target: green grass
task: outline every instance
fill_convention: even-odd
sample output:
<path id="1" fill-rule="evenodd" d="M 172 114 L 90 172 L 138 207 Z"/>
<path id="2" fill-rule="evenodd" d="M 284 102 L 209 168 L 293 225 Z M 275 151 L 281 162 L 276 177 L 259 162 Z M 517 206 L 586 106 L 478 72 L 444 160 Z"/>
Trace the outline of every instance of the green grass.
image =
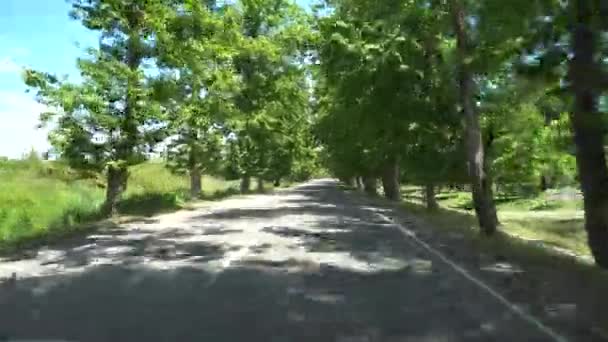
<path id="1" fill-rule="evenodd" d="M 69 181 L 65 181 L 66 171 L 52 164 L 35 166 L 11 162 L 9 165 L 0 165 L 0 243 L 20 241 L 55 233 L 59 230 L 71 228 L 77 223 L 87 220 L 97 215 L 99 207 L 103 200 L 103 191 L 90 181 L 74 179 Z M 62 172 L 53 172 L 59 168 Z"/>
<path id="2" fill-rule="evenodd" d="M 437 195 L 441 207 L 434 212 L 426 209 L 420 187 L 406 185 L 402 190 L 406 212 L 417 218 L 416 228 L 422 239 L 428 239 L 447 256 L 470 270 L 479 269 L 482 278 L 516 303 L 525 303 L 530 311 L 538 317 L 547 317 L 547 305 L 553 303 L 573 303 L 577 305 L 577 317 L 600 331 L 608 331 L 608 311 L 605 306 L 594 304 L 604 296 L 608 282 L 608 272 L 592 263 L 590 258 L 574 258 L 546 245 L 554 245 L 588 255 L 582 224 L 579 200 L 555 201 L 553 196 L 544 195 L 531 198 L 524 198 L 513 196 L 501 196 L 498 201 L 499 214 L 505 224 L 500 231 L 490 237 L 480 234 L 476 218 L 470 207 L 470 195 L 464 192 L 444 191 Z M 497 273 L 484 271 L 482 267 L 495 262 L 504 262 L 515 266 L 523 271 L 508 277 Z M 564 220 L 573 220 L 572 224 Z"/>
<path id="3" fill-rule="evenodd" d="M 507 224 L 500 232 L 491 237 L 480 235 L 475 217 L 472 214 L 443 207 L 433 212 L 428 211 L 424 205 L 412 202 L 407 202 L 403 204 L 407 210 L 427 224 L 426 229 L 431 229 L 444 234 L 451 242 L 450 237 L 456 236 L 463 237 L 455 240 L 463 248 L 469 251 L 474 255 L 481 255 L 492 256 L 513 262 L 517 265 L 525 265 L 527 277 L 535 278 L 535 281 L 525 280 L 535 284 L 540 283 L 549 284 L 553 281 L 561 282 L 545 291 L 555 292 L 558 297 L 566 293 L 569 301 L 576 301 L 589 302 L 601 297 L 605 291 L 608 280 L 608 272 L 596 266 L 588 259 L 575 258 L 537 244 L 525 239 L 514 237 L 509 230 L 521 229 L 524 235 L 530 236 L 533 229 L 543 231 L 539 236 L 548 239 L 555 239 L 556 231 L 552 228 L 534 221 L 524 226 L 516 228 L 512 223 Z M 598 327 L 608 332 L 608 323 L 605 308 L 597 306 L 597 311 L 593 317 Z M 573 246 L 571 241 L 562 245 L 575 248 L 579 251 L 587 248 L 579 245 L 582 241 L 578 240 Z M 580 284 L 584 284 L 585 291 L 580 292 Z M 548 295 L 541 288 L 539 295 Z M 560 277 L 568 277 L 566 282 Z M 531 289 L 532 293 L 537 290 Z M 560 290 L 555 289 L 560 286 Z"/>
<path id="4" fill-rule="evenodd" d="M 126 215 L 149 216 L 162 212 L 172 211 L 183 208 L 190 199 L 189 190 L 189 178 L 185 175 L 177 175 L 169 171 L 162 163 L 154 162 L 134 166 L 130 171 L 130 178 L 129 185 L 124 197 L 119 206 L 119 212 Z M 196 200 L 218 200 L 238 193 L 238 181 L 229 181 L 209 176 L 202 176 L 202 194 Z"/>
<path id="5" fill-rule="evenodd" d="M 83 178 L 68 168 L 56 162 L 43 162 L 35 161 L 1 161 L 0 166 L 0 249 L 15 249 L 24 244 L 67 235 L 90 227 L 84 224 L 101 219 L 100 210 L 104 200 L 103 180 L 99 179 Z M 149 162 L 131 168 L 128 188 L 119 206 L 119 212 L 124 215 L 137 216 L 150 216 L 157 213 L 180 209 L 190 200 L 188 195 L 189 181 L 185 175 L 176 175 L 167 170 L 162 163 Z M 215 200 L 235 193 L 239 182 L 229 182 L 204 175 L 202 200 Z"/>
<path id="6" fill-rule="evenodd" d="M 524 197 L 501 195 L 496 198 L 499 219 L 502 224 L 501 230 L 509 235 L 531 242 L 559 248 L 580 256 L 589 257 L 590 253 L 586 241 L 586 234 L 583 227 L 582 200 L 565 200 L 555 199 L 548 193 L 533 197 Z M 452 220 L 457 213 L 461 218 L 460 223 L 466 218 L 468 228 L 476 231 L 476 222 L 473 209 L 471 194 L 467 192 L 451 191 L 444 191 L 436 195 L 442 211 L 436 216 L 449 216 Z M 405 199 L 409 204 L 420 205 L 424 204 L 421 190 L 416 187 L 409 186 L 404 188 Z"/>

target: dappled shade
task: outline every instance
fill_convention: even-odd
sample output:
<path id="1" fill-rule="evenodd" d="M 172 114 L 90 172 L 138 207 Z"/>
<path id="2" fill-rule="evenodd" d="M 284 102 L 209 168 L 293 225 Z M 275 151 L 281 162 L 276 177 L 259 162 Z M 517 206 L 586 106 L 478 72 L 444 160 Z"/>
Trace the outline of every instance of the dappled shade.
<path id="1" fill-rule="evenodd" d="M 16 269 L 19 276 L 15 284 L 5 284 L 0 292 L 0 336 L 10 338 L 57 339 L 99 341 L 211 340 L 216 341 L 389 341 L 416 340 L 485 341 L 489 339 L 509 341 L 525 336 L 534 337 L 539 334 L 437 260 L 407 241 L 388 223 L 374 216 L 375 207 L 350 199 L 330 182 L 317 182 L 273 195 L 244 197 L 226 201 L 220 206 L 126 223 L 121 227 L 98 232 L 84 239 L 48 247 L 29 257 L 3 264 L 0 272 L 5 275 Z"/>

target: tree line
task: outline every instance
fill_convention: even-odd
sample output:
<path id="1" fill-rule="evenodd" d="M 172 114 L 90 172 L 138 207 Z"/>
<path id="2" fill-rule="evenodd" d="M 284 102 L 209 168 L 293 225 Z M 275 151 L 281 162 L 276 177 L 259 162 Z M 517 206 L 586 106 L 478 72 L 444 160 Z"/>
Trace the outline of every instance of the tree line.
<path id="1" fill-rule="evenodd" d="M 43 71 L 26 70 L 25 81 L 49 110 L 42 114 L 42 122 L 51 125 L 50 141 L 72 167 L 106 176 L 106 211 L 112 214 L 128 183 L 128 167 L 146 160 L 157 148 L 165 149 L 168 168 L 190 175 L 192 196 L 201 192 L 201 174 L 218 174 L 241 181 L 241 190 L 248 191 L 252 177 L 277 183 L 287 177 L 305 180 L 322 165 L 337 177 L 374 195 L 381 186 L 387 199 L 400 200 L 402 183 L 423 185 L 428 208 L 437 208 L 435 194 L 440 186 L 464 187 L 470 191 L 482 234 L 493 235 L 500 225 L 494 204 L 497 193 L 530 193 L 566 186 L 579 186 L 584 196 L 585 222 L 592 254 L 599 265 L 608 268 L 608 172 L 605 155 L 606 32 L 608 28 L 608 5 L 602 0 L 479 0 L 326 0 L 307 11 L 288 0 L 72 0 L 71 16 L 89 29 L 100 33 L 99 44 L 77 61 L 81 79 L 75 81 Z"/>
<path id="2" fill-rule="evenodd" d="M 608 2 L 597 0 L 519 0 L 509 1 L 429 0 L 407 1 L 329 0 L 319 10 L 316 23 L 319 36 L 316 102 L 318 120 L 314 129 L 325 147 L 323 157 L 332 172 L 348 183 L 375 194 L 379 179 L 387 199 L 400 200 L 400 183 L 424 185 L 428 208 L 436 208 L 435 192 L 438 186 L 466 186 L 472 193 L 473 205 L 482 234 L 493 235 L 500 225 L 495 206 L 496 193 L 528 193 L 570 185 L 580 186 L 584 197 L 585 223 L 590 249 L 598 265 L 608 268 L 608 171 L 605 156 L 605 117 L 606 63 L 605 34 L 608 27 Z"/>
<path id="3" fill-rule="evenodd" d="M 201 174 L 221 175 L 229 179 L 241 179 L 241 191 L 249 191 L 252 176 L 257 178 L 260 189 L 266 180 L 278 184 L 284 178 L 307 179 L 317 168 L 311 128 L 310 85 L 305 59 L 311 48 L 310 18 L 303 9 L 286 0 L 243 0 L 235 2 L 188 0 L 72 0 L 71 16 L 87 28 L 100 33 L 99 46 L 89 49 L 84 57 L 77 59 L 81 79 L 76 81 L 47 72 L 26 69 L 24 80 L 48 110 L 41 115 L 42 123 L 51 126 L 50 141 L 63 159 L 76 169 L 106 176 L 106 196 L 104 211 L 110 215 L 116 212 L 118 203 L 128 184 L 130 166 L 144 162 L 161 149 L 171 170 L 189 174 L 193 198 L 201 193 Z"/>

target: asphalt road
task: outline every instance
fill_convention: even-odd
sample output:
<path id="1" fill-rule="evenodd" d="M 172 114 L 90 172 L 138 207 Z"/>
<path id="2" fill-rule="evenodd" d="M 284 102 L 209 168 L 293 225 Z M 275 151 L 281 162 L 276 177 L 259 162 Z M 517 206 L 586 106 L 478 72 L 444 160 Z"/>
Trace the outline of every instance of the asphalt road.
<path id="1" fill-rule="evenodd" d="M 516 315 L 504 305 L 403 234 L 394 225 L 379 218 L 375 213 L 379 208 L 340 190 L 333 180 L 320 180 L 274 194 L 243 196 L 185 211 L 108 228 L 94 234 L 42 249 L 26 257 L 0 262 L 0 277 L 9 278 L 0 285 L 0 341 L 36 340 L 49 341 L 184 341 L 310 342 L 495 341 L 552 341 L 548 336 Z"/>

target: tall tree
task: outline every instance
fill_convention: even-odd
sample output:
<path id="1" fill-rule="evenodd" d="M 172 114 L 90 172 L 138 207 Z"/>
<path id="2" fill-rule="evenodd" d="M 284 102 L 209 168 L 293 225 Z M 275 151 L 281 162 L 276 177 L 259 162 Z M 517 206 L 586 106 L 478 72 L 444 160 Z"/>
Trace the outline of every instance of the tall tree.
<path id="1" fill-rule="evenodd" d="M 568 77 L 574 97 L 574 105 L 571 116 L 576 152 L 579 176 L 584 197 L 585 223 L 590 248 L 597 264 L 608 269 L 608 190 L 608 172 L 605 153 L 605 139 L 606 125 L 598 109 L 598 97 L 602 89 L 603 79 L 605 75 L 599 64 L 599 42 L 601 22 L 607 19 L 606 12 L 607 6 L 601 7 L 602 1 L 575 0 L 570 3 L 572 15 L 571 43 L 573 56 L 570 61 Z"/>
<path id="2" fill-rule="evenodd" d="M 167 19 L 155 27 L 158 36 L 157 41 L 156 56 L 161 73 L 156 83 L 157 97 L 170 112 L 168 128 L 173 138 L 167 149 L 168 165 L 174 172 L 185 172 L 189 174 L 191 186 L 191 197 L 198 197 L 201 191 L 201 173 L 217 173 L 221 160 L 226 121 L 234 111 L 233 96 L 237 89 L 236 73 L 233 67 L 232 58 L 241 41 L 236 12 L 233 5 L 220 6 L 214 3 L 205 3 L 195 0 L 188 0 L 168 8 Z"/>
<path id="3" fill-rule="evenodd" d="M 79 66 L 83 79 L 82 84 L 72 84 L 43 73 L 32 71 L 26 72 L 26 84 L 38 89 L 39 100 L 47 104 L 55 111 L 44 114 L 43 120 L 50 120 L 56 116 L 58 124 L 53 133 L 52 141 L 73 165 L 105 171 L 107 180 L 105 211 L 111 214 L 116 212 L 119 199 L 127 187 L 128 166 L 145 160 L 146 146 L 160 139 L 155 128 L 161 112 L 149 102 L 149 89 L 146 85 L 142 62 L 151 53 L 153 42 L 149 22 L 161 18 L 161 0 L 143 3 L 135 0 L 74 0 L 72 16 L 82 22 L 85 27 L 102 32 L 99 49 L 92 52 L 92 58 L 79 60 Z"/>
<path id="4" fill-rule="evenodd" d="M 486 159 L 479 116 L 475 102 L 476 89 L 472 71 L 469 66 L 471 57 L 471 44 L 467 24 L 467 15 L 461 0 L 449 0 L 449 5 L 452 17 L 454 30 L 456 35 L 458 54 L 460 104 L 465 118 L 465 132 L 468 166 L 471 182 L 474 206 L 481 229 L 485 234 L 491 235 L 496 231 L 498 223 L 496 208 L 493 197 L 492 185 L 487 172 Z"/>
<path id="5" fill-rule="evenodd" d="M 252 175 L 264 179 L 269 177 L 275 180 L 281 176 L 275 173 L 282 170 L 288 173 L 284 167 L 274 168 L 278 165 L 287 166 L 291 165 L 297 143 L 307 141 L 291 135 L 294 124 L 306 124 L 309 102 L 305 57 L 308 52 L 311 35 L 309 28 L 309 19 L 303 10 L 290 1 L 282 0 L 244 0 L 239 3 L 243 41 L 238 54 L 235 59 L 235 65 L 242 81 L 242 86 L 236 99 L 236 104 L 241 115 L 233 119 L 231 126 L 233 133 L 232 145 L 234 167 L 240 173 L 242 181 L 241 188 L 247 192 Z"/>
<path id="6" fill-rule="evenodd" d="M 576 161 L 579 179 L 584 198 L 585 226 L 591 251 L 597 264 L 604 268 L 608 267 L 608 195 L 605 189 L 608 182 L 608 172 L 605 153 L 605 139 L 606 125 L 599 104 L 600 96 L 605 89 L 607 77 L 603 67 L 607 51 L 601 41 L 601 37 L 608 29 L 608 4 L 604 1 L 594 1 L 575 0 L 567 2 L 551 1 L 542 2 L 532 14 L 544 20 L 537 21 L 533 35 L 526 40 L 528 44 L 525 61 L 520 64 L 519 72 L 534 80 L 541 80 L 557 89 L 554 93 L 566 103 L 573 102 L 570 114 L 570 121 L 576 149 Z M 573 95 L 572 100 L 566 95 Z"/>

